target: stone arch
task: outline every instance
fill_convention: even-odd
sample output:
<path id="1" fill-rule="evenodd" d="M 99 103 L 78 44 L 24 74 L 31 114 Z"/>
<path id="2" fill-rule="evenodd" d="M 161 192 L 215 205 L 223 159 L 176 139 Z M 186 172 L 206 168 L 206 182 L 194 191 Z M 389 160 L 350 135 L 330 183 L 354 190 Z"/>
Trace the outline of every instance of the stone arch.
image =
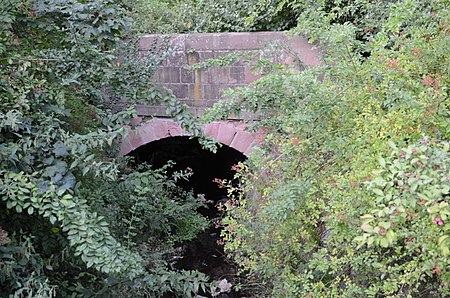
<path id="1" fill-rule="evenodd" d="M 251 152 L 253 147 L 262 140 L 264 132 L 260 131 L 253 133 L 245 130 L 246 125 L 238 122 L 228 121 L 217 121 L 203 125 L 204 132 L 213 139 L 238 151 L 247 156 Z M 148 143 L 158 140 L 170 137 L 185 136 L 189 136 L 176 122 L 170 119 L 154 118 L 135 128 L 134 128 L 124 140 L 121 145 L 120 151 L 120 155 L 125 155 L 137 148 Z"/>

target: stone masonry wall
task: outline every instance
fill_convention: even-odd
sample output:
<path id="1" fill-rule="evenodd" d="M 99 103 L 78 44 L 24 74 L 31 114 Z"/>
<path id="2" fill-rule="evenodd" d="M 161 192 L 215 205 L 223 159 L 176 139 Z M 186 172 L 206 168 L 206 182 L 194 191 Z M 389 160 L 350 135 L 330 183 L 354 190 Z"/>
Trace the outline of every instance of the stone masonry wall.
<path id="1" fill-rule="evenodd" d="M 189 105 L 192 112 L 197 115 L 220 99 L 222 92 L 227 89 L 246 85 L 259 78 L 251 72 L 251 65 L 247 65 L 240 61 L 233 65 L 220 68 L 216 67 L 189 71 L 185 67 L 208 59 L 215 58 L 234 52 L 244 52 L 256 50 L 260 50 L 265 59 L 268 55 L 274 63 L 282 63 L 298 70 L 306 66 L 313 66 L 319 64 L 319 51 L 305 39 L 298 37 L 288 38 L 283 32 L 256 32 L 252 33 L 217 33 L 183 34 L 171 36 L 151 35 L 143 36 L 140 41 L 140 50 L 144 52 L 160 47 L 166 43 L 172 50 L 172 55 L 158 67 L 154 79 L 172 90 L 177 98 Z M 137 105 L 137 111 L 142 116 L 166 117 L 165 107 L 155 106 Z"/>

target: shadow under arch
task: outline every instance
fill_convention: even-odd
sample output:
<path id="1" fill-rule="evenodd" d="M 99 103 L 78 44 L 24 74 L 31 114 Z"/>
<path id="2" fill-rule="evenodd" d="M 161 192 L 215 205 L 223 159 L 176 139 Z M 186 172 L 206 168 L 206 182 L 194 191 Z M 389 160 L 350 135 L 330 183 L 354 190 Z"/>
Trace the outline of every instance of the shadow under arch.
<path id="1" fill-rule="evenodd" d="M 169 160 L 175 163 L 171 171 L 182 170 L 188 168 L 192 169 L 193 174 L 188 181 L 181 181 L 180 186 L 187 190 L 192 190 L 196 193 L 205 195 L 206 199 L 216 202 L 228 195 L 226 189 L 219 188 L 217 182 L 214 182 L 215 179 L 232 179 L 235 173 L 232 169 L 233 165 L 246 160 L 246 156 L 242 153 L 231 147 L 223 144 L 218 149 L 216 153 L 214 153 L 202 148 L 197 139 L 186 136 L 175 136 L 161 139 L 147 143 L 131 151 L 128 155 L 134 157 L 135 164 L 145 163 L 152 165 L 153 168 L 159 168 L 165 165 Z M 211 211 L 204 215 L 212 216 Z"/>
<path id="2" fill-rule="evenodd" d="M 133 157 L 136 164 L 145 162 L 156 168 L 162 167 L 170 160 L 176 162 L 171 171 L 192 168 L 193 174 L 188 181 L 180 181 L 179 186 L 187 190 L 192 190 L 197 194 L 204 194 L 209 203 L 207 208 L 201 208 L 200 213 L 212 220 L 221 216 L 221 212 L 216 207 L 218 201 L 226 200 L 227 190 L 219 186 L 215 179 L 232 179 L 235 173 L 232 166 L 246 159 L 244 154 L 229 146 L 223 145 L 214 153 L 202 148 L 197 139 L 186 136 L 165 137 L 151 142 L 138 147 L 127 154 Z M 220 244 L 220 228 L 211 223 L 210 228 L 200 234 L 193 240 L 180 246 L 184 256 L 175 263 L 175 268 L 187 270 L 197 270 L 209 276 L 211 280 L 221 280 L 225 278 L 229 281 L 234 281 L 237 267 L 226 259 L 223 248 Z M 238 292 L 229 293 L 228 297 L 241 297 Z"/>

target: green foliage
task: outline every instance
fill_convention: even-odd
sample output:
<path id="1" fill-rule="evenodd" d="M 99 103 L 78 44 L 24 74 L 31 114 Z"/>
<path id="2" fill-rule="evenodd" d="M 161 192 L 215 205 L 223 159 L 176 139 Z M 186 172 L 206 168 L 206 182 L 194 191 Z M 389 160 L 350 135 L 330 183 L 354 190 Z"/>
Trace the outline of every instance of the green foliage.
<path id="1" fill-rule="evenodd" d="M 448 237 L 449 117 L 449 74 L 448 1 L 405 1 L 390 5 L 366 1 L 294 1 L 285 3 L 312 13 L 301 13 L 299 28 L 325 45 L 322 65 L 297 74 L 275 68 L 252 85 L 229 92 L 230 101 L 218 103 L 204 119 L 221 118 L 244 111 L 256 113 L 261 120 L 254 127 L 262 126 L 267 130 L 266 138 L 249 162 L 249 173 L 240 176 L 240 193 L 233 192 L 237 200 L 229 205 L 225 225 L 225 248 L 250 279 L 243 287 L 251 287 L 256 295 L 278 297 L 437 297 L 449 295 Z M 362 34 L 369 24 L 376 25 L 373 31 Z M 370 10 L 368 18 L 362 12 Z"/>
<path id="2" fill-rule="evenodd" d="M 124 161 L 116 158 L 117 145 L 128 131 L 130 120 L 136 116 L 132 103 L 135 101 L 166 104 L 170 114 L 186 129 L 196 135 L 201 135 L 200 127 L 193 116 L 187 113 L 187 107 L 178 103 L 170 91 L 159 89 L 150 78 L 161 57 L 155 54 L 138 59 L 137 49 L 132 37 L 128 36 L 130 43 L 126 44 L 120 40 L 124 35 L 130 20 L 121 1 L 71 1 L 47 0 L 43 1 L 2 1 L 0 48 L 0 225 L 9 232 L 10 241 L 1 237 L 0 256 L 2 260 L 1 292 L 15 296 L 90 296 L 94 295 L 117 296 L 158 296 L 165 292 L 174 292 L 187 297 L 193 295 L 207 278 L 198 272 L 170 271 L 168 261 L 175 243 L 190 239 L 206 226 L 206 220 L 195 211 L 203 202 L 191 194 L 176 188 L 175 181 L 186 176 L 181 173 L 166 179 L 163 172 L 147 168 L 138 173 L 130 173 Z M 120 99 L 125 101 L 127 107 L 114 114 L 108 107 Z M 210 140 L 204 140 L 205 144 L 214 145 Z"/>
<path id="3" fill-rule="evenodd" d="M 208 220 L 195 211 L 205 203 L 201 197 L 196 197 L 192 193 L 181 190 L 176 184 L 178 180 L 190 178 L 191 172 L 176 172 L 168 176 L 166 167 L 156 170 L 151 170 L 143 165 L 138 167 L 140 171 L 122 175 L 119 179 L 113 181 L 104 180 L 100 186 L 91 184 L 88 180 L 84 184 L 89 186 L 80 190 L 79 195 L 91 200 L 93 205 L 99 205 L 96 207 L 108 221 L 115 224 L 111 227 L 118 239 L 123 239 L 127 247 L 134 248 L 145 245 L 149 251 L 153 250 L 155 254 L 162 254 L 164 249 L 171 251 L 173 245 L 186 240 L 190 240 L 207 227 Z M 157 262 L 157 257 L 149 258 L 152 262 Z"/>
<path id="4" fill-rule="evenodd" d="M 198 0 L 200 1 L 186 0 L 181 1 L 173 0 L 158 1 L 152 0 L 140 0 L 126 3 L 131 7 L 133 17 L 142 20 L 142 26 L 134 29 L 141 33 L 169 33 L 192 32 L 230 32 L 253 31 L 270 31 L 285 30 L 295 25 L 295 21 L 297 17 L 297 11 L 290 9 L 282 4 L 286 1 L 272 0 L 246 0 L 242 1 L 216 0 Z"/>
<path id="5" fill-rule="evenodd" d="M 0 277 L 2 293 L 7 293 L 11 291 L 11 289 L 20 288 L 15 294 L 18 297 L 22 296 L 33 297 L 51 297 L 55 296 L 55 286 L 51 286 L 49 285 L 44 273 L 44 262 L 42 258 L 35 250 L 32 241 L 29 237 L 22 237 L 19 241 L 19 243 L 10 243 L 6 247 L 4 242 L 0 244 L 1 257 L 0 268 Z M 32 271 L 31 275 L 27 274 Z"/>

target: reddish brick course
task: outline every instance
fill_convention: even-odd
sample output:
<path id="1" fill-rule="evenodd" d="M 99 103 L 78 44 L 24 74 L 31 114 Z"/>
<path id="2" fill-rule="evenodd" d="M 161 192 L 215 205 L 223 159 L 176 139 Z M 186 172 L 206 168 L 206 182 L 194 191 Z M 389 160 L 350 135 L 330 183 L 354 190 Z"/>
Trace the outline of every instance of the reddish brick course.
<path id="1" fill-rule="evenodd" d="M 132 130 L 122 143 L 120 150 L 120 155 L 125 155 L 137 148 L 148 143 L 158 140 L 170 137 L 183 136 L 188 136 L 176 122 L 170 119 L 155 118 L 145 122 L 142 126 L 134 127 Z M 245 130 L 245 125 L 240 124 L 239 122 L 227 121 L 216 121 L 203 126 L 206 135 L 223 144 L 235 149 L 240 152 L 246 154 L 250 151 L 250 147 L 260 142 L 261 138 L 257 139 L 258 133 L 254 134 Z"/>

